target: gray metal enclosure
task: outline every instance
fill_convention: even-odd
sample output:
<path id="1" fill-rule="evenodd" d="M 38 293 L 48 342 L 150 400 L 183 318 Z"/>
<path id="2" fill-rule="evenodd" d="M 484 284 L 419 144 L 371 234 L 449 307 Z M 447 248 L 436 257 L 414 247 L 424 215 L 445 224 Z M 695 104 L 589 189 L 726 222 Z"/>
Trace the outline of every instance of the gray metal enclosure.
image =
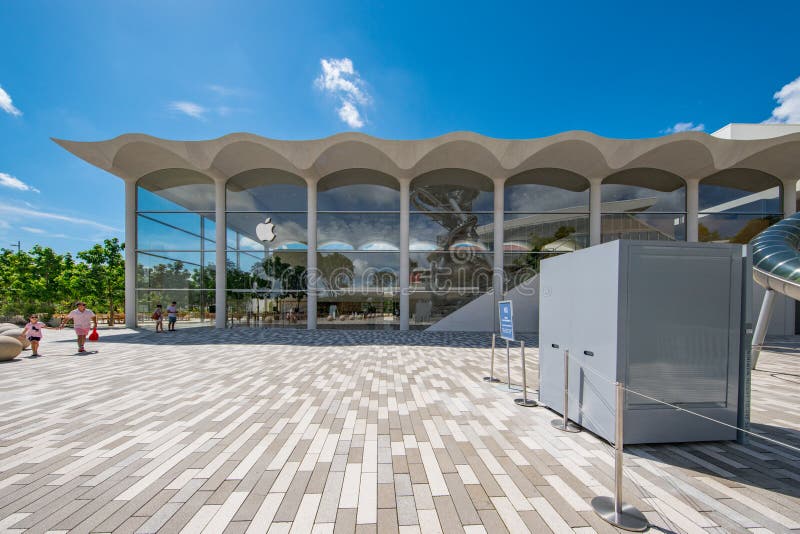
<path id="1" fill-rule="evenodd" d="M 619 381 L 631 390 L 735 426 L 737 422 L 740 364 L 742 360 L 743 300 L 748 283 L 743 283 L 743 257 L 741 245 L 617 241 L 544 260 L 541 267 L 540 328 L 540 389 L 542 402 L 563 415 L 564 350 L 570 350 L 569 418 L 612 443 L 614 438 L 614 381 Z M 624 444 L 737 439 L 736 431 L 626 391 L 624 413 Z"/>

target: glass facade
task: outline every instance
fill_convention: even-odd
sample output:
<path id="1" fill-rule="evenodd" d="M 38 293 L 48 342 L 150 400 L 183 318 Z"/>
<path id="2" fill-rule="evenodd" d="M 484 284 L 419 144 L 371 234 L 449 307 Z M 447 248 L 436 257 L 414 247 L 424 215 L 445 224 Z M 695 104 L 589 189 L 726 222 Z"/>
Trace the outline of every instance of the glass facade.
<path id="1" fill-rule="evenodd" d="M 504 189 L 504 240 L 503 249 L 504 287 L 506 291 L 530 279 L 538 273 L 541 260 L 556 255 L 584 248 L 589 245 L 589 182 L 584 179 L 575 177 L 565 182 L 571 189 L 533 182 L 547 180 L 548 176 L 529 176 L 521 175 L 508 180 Z"/>
<path id="2" fill-rule="evenodd" d="M 604 180 L 601 189 L 602 212 L 601 221 L 602 242 L 624 239 L 681 241 L 686 240 L 686 184 L 680 177 L 653 169 L 635 169 L 616 174 Z"/>
<path id="3" fill-rule="evenodd" d="M 137 323 L 142 324 L 152 323 L 151 315 L 159 303 L 165 309 L 171 302 L 176 301 L 181 320 L 206 323 L 215 317 L 214 305 L 215 269 L 214 258 L 216 226 L 214 220 L 214 183 L 202 174 L 185 170 L 172 169 L 152 173 L 140 179 L 137 185 L 137 236 L 136 301 Z"/>
<path id="4" fill-rule="evenodd" d="M 317 246 L 317 328 L 350 328 L 391 329 L 399 328 L 400 204 L 399 183 L 394 179 L 378 173 L 371 177 L 362 173 L 337 173 L 320 181 L 318 185 Z M 372 183 L 361 183 L 366 180 Z"/>
<path id="5" fill-rule="evenodd" d="M 748 190 L 741 188 L 742 180 L 734 180 L 746 171 L 740 170 L 738 175 L 723 172 L 701 181 L 699 188 L 699 201 L 698 240 L 705 242 L 724 242 L 746 244 L 757 234 L 783 217 L 781 187 L 777 179 L 755 171 L 750 171 L 747 182 Z"/>
<path id="6" fill-rule="evenodd" d="M 296 175 L 275 169 L 257 169 L 242 173 L 229 179 L 226 184 L 226 269 L 228 318 L 232 325 L 268 327 L 306 327 L 307 321 L 307 188 L 306 182 Z"/>
<path id="7" fill-rule="evenodd" d="M 494 183 L 486 177 L 464 169 L 441 169 L 414 177 L 409 186 L 409 280 L 401 280 L 400 221 L 400 182 L 387 175 L 362 169 L 336 172 L 317 181 L 316 246 L 317 298 L 315 309 L 309 311 L 309 200 L 306 180 L 284 170 L 254 169 L 229 178 L 225 188 L 225 291 L 228 326 L 307 328 L 310 313 L 315 313 L 317 328 L 400 328 L 400 292 L 407 286 L 409 298 L 408 315 L 410 328 L 426 328 L 493 290 L 493 253 L 502 245 L 503 263 L 503 292 L 518 286 L 537 275 L 542 259 L 587 247 L 590 242 L 590 189 L 588 180 L 561 170 L 540 169 L 509 178 L 504 185 L 503 244 L 495 243 Z M 211 325 L 216 315 L 215 302 L 217 231 L 214 181 L 199 172 L 174 169 L 147 174 L 136 183 L 136 311 L 139 324 L 149 324 L 155 305 L 177 302 L 182 320 Z M 638 169 L 609 176 L 601 185 L 601 240 L 625 239 L 686 240 L 686 187 L 682 178 L 663 172 Z M 734 173 L 718 173 L 699 182 L 699 241 L 744 243 L 782 216 L 781 187 L 774 177 L 739 169 Z"/>
<path id="8" fill-rule="evenodd" d="M 493 251 L 494 247 L 493 224 L 493 182 L 487 178 L 470 171 L 456 169 L 442 169 L 415 178 L 410 185 L 409 300 L 410 328 L 421 328 L 431 325 L 492 289 Z"/>

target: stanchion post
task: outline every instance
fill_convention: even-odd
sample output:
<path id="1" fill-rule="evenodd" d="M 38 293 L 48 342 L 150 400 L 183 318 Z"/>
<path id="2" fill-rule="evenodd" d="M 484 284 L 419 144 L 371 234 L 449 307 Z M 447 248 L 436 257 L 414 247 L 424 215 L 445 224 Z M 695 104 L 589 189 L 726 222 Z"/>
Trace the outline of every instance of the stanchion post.
<path id="1" fill-rule="evenodd" d="M 510 363 L 510 344 L 508 339 L 506 339 L 506 345 L 507 367 L 507 385 L 509 390 L 512 390 L 511 386 Z"/>
<path id="2" fill-rule="evenodd" d="M 537 358 L 537 373 L 536 377 L 537 391 L 537 402 L 541 403 L 541 346 Z"/>
<path id="3" fill-rule="evenodd" d="M 580 432 L 580 428 L 569 421 L 568 413 L 569 397 L 569 349 L 564 349 L 564 379 L 563 410 L 563 419 L 555 419 L 551 421 L 552 426 L 562 431 L 572 433 Z"/>
<path id="4" fill-rule="evenodd" d="M 649 526 L 648 520 L 638 509 L 629 504 L 624 504 L 622 497 L 623 481 L 623 466 L 624 430 L 623 426 L 624 416 L 624 387 L 618 381 L 615 385 L 616 391 L 616 407 L 615 422 L 614 495 L 613 499 L 606 496 L 596 497 L 591 501 L 592 507 L 597 514 L 608 523 L 624 530 L 640 532 L 647 530 Z"/>
<path id="5" fill-rule="evenodd" d="M 526 407 L 534 407 L 538 405 L 536 401 L 530 400 L 527 397 L 527 383 L 526 374 L 525 344 L 522 340 L 520 343 L 521 352 L 522 370 L 523 392 L 523 397 L 514 400 L 514 402 L 518 405 Z"/>
<path id="6" fill-rule="evenodd" d="M 495 355 L 496 339 L 496 335 L 494 332 L 492 335 L 491 353 L 490 372 L 489 376 L 483 378 L 484 381 L 492 383 L 497 383 L 501 381 L 494 377 L 494 367 Z"/>

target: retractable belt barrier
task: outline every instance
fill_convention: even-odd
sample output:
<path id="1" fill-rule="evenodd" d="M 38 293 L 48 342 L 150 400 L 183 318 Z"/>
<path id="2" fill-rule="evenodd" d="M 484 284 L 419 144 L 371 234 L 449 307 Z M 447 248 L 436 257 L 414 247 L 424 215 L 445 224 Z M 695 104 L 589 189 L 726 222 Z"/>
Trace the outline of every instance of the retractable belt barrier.
<path id="1" fill-rule="evenodd" d="M 583 361 L 577 362 L 582 370 L 589 372 L 613 387 L 615 392 L 614 412 L 614 439 L 613 448 L 614 484 L 612 497 L 600 496 L 592 499 L 591 504 L 595 513 L 607 522 L 621 529 L 631 531 L 645 531 L 649 526 L 648 520 L 635 506 L 625 503 L 623 497 L 624 473 L 624 397 L 626 392 L 699 418 L 734 429 L 744 434 L 785 448 L 796 453 L 800 452 L 800 448 L 744 428 L 724 422 L 627 387 L 623 382 L 613 381 Z M 569 403 L 571 399 L 569 391 L 569 379 L 570 354 L 569 350 L 564 350 L 564 405 L 563 416 L 552 421 L 553 427 L 565 432 L 579 432 L 581 427 L 569 420 Z M 541 405 L 527 396 L 527 374 L 524 341 L 520 341 L 522 370 L 522 398 L 513 399 L 517 405 L 529 407 Z M 501 382 L 494 375 L 494 360 L 496 344 L 496 335 L 492 334 L 492 350 L 489 376 L 483 379 L 488 382 Z M 507 372 L 509 389 L 511 389 L 509 348 L 507 339 Z M 578 401 L 579 415 L 591 423 L 593 419 L 582 408 Z"/>

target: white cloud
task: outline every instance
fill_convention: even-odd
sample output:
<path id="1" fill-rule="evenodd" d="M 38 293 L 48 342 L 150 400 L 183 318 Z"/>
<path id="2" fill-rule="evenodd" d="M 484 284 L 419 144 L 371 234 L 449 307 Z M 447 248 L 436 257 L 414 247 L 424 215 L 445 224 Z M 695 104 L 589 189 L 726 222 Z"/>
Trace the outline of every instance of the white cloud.
<path id="1" fill-rule="evenodd" d="M 704 131 L 706 126 L 702 123 L 696 125 L 692 122 L 679 122 L 675 124 L 675 125 L 664 130 L 662 130 L 662 133 L 669 134 L 684 132 L 689 131 Z"/>
<path id="2" fill-rule="evenodd" d="M 800 76 L 791 82 L 785 85 L 777 92 L 773 96 L 779 105 L 772 111 L 771 117 L 763 122 L 768 123 L 775 123 L 796 124 L 800 123 Z"/>
<path id="3" fill-rule="evenodd" d="M 340 119 L 352 128 L 360 128 L 364 126 L 364 123 L 358 110 L 352 102 L 344 101 L 338 111 Z"/>
<path id="4" fill-rule="evenodd" d="M 44 209 L 30 209 L 4 204 L 0 204 L 0 216 L 8 215 L 28 217 L 31 220 L 51 220 L 73 224 L 109 233 L 122 233 L 121 229 L 110 226 L 85 218 L 68 216 L 49 213 Z"/>
<path id="5" fill-rule="evenodd" d="M 29 191 L 39 193 L 40 191 L 34 187 L 27 184 L 15 177 L 6 173 L 0 172 L 0 186 L 6 187 L 22 191 Z"/>
<path id="6" fill-rule="evenodd" d="M 337 111 L 340 119 L 352 128 L 360 128 L 364 126 L 365 122 L 358 107 L 371 103 L 371 97 L 365 88 L 365 82 L 354 69 L 353 63 L 350 58 L 342 58 L 320 59 L 322 72 L 315 81 L 317 88 L 338 98 L 340 103 Z"/>
<path id="7" fill-rule="evenodd" d="M 180 112 L 191 117 L 202 120 L 205 120 L 205 113 L 207 113 L 208 109 L 198 104 L 187 101 L 172 101 L 169 106 L 171 110 Z"/>
<path id="8" fill-rule="evenodd" d="M 348 58 L 340 59 L 321 59 L 322 73 L 317 79 L 316 82 L 319 87 L 333 93 L 342 93 L 356 102 L 364 104 L 368 101 L 368 96 L 363 89 L 363 81 L 355 71 L 353 65 L 352 60 Z"/>
<path id="9" fill-rule="evenodd" d="M 26 226 L 20 226 L 20 229 L 24 230 L 31 233 L 40 234 L 44 234 L 45 230 L 38 228 L 34 228 Z"/>
<path id="10" fill-rule="evenodd" d="M 265 247 L 263 243 L 257 242 L 254 240 L 247 237 L 241 237 L 239 244 L 240 249 L 245 249 L 259 251 L 264 251 Z"/>
<path id="11" fill-rule="evenodd" d="M 0 85 L 0 109 L 14 116 L 18 116 L 23 115 L 21 111 L 13 105 L 11 97 Z"/>

